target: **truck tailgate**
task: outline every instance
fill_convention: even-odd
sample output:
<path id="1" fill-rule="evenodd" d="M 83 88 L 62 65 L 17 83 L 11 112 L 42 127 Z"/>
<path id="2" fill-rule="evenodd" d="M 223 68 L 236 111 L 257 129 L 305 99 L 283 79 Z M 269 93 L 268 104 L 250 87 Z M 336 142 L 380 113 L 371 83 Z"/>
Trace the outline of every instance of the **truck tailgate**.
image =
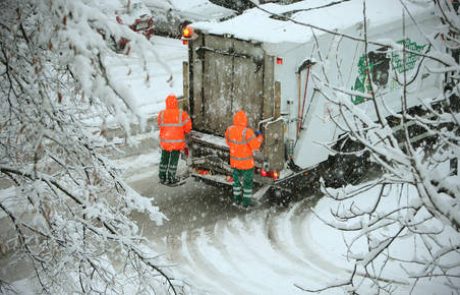
<path id="1" fill-rule="evenodd" d="M 203 133 L 195 130 L 193 130 L 190 135 L 191 164 L 194 169 L 203 169 L 215 171 L 224 174 L 230 174 L 232 170 L 229 164 L 229 149 L 223 137 L 215 135 Z"/>

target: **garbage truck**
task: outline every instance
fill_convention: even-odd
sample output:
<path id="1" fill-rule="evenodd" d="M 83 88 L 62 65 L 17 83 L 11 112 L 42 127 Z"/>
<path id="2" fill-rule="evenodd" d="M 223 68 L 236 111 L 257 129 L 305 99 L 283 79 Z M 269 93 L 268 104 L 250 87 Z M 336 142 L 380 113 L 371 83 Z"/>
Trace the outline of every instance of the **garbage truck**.
<path id="1" fill-rule="evenodd" d="M 250 128 L 262 130 L 264 141 L 261 152 L 255 155 L 256 163 L 254 181 L 276 196 L 290 195 L 318 183 L 319 177 L 334 179 L 352 174 L 351 168 L 362 168 L 364 160 L 356 158 L 347 162 L 339 162 L 337 154 L 331 153 L 331 148 L 346 148 L 348 143 L 343 141 L 345 131 L 338 127 L 340 112 L 336 104 L 326 97 L 324 87 L 332 89 L 377 120 L 372 100 L 369 96 L 370 76 L 376 96 L 384 96 L 386 117 L 401 110 L 402 74 L 407 78 L 408 107 L 414 108 L 439 95 L 444 75 L 430 71 L 437 62 L 425 57 L 433 46 L 443 48 L 442 38 L 432 34 L 441 22 L 430 5 L 418 5 L 412 1 L 386 0 L 367 0 L 364 9 L 362 0 L 337 1 L 327 0 L 309 0 L 288 5 L 272 4 L 260 5 L 224 22 L 202 22 L 192 24 L 184 30 L 183 41 L 188 47 L 188 61 L 184 63 L 184 95 L 188 101 L 193 123 L 189 146 L 190 152 L 188 163 L 195 177 L 214 184 L 231 184 L 231 169 L 229 165 L 229 152 L 224 136 L 226 128 L 232 124 L 233 113 L 241 109 L 247 112 Z"/>

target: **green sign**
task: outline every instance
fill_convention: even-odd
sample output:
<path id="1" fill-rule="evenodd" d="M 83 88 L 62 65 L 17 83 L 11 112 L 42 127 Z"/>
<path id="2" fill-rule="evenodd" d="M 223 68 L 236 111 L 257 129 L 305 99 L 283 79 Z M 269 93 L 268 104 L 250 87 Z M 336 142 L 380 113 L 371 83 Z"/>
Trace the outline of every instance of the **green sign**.
<path id="1" fill-rule="evenodd" d="M 389 78 L 390 62 L 393 69 L 399 73 L 405 72 L 403 70 L 409 71 L 415 68 L 417 62 L 421 57 L 415 53 L 420 53 L 427 45 L 419 45 L 415 42 L 408 39 L 398 41 L 397 44 L 403 44 L 412 53 L 406 53 L 405 60 L 405 65 L 404 62 L 402 52 L 393 52 L 390 54 L 387 53 L 388 48 L 382 48 L 372 51 L 367 54 L 368 62 L 368 67 L 366 67 L 365 55 L 363 55 L 359 58 L 358 65 L 358 76 L 352 89 L 352 90 L 364 93 L 371 93 L 371 84 L 369 80 L 369 76 L 371 78 L 373 83 L 378 87 L 385 87 L 388 83 Z M 357 95 L 352 97 L 352 102 L 356 105 L 364 102 L 368 99 L 362 96 Z"/>
<path id="2" fill-rule="evenodd" d="M 368 68 L 372 72 L 373 67 L 374 69 L 374 64 L 369 61 L 369 67 L 367 67 L 366 68 L 365 57 L 363 54 L 359 59 L 358 64 L 358 76 L 355 81 L 354 87 L 352 87 L 352 90 L 357 91 L 364 93 L 369 93 L 371 90 L 371 85 L 369 81 L 369 75 L 367 74 L 367 70 Z M 353 98 L 352 96 L 352 101 L 355 105 L 363 103 L 366 99 L 365 97 L 361 96 L 354 96 Z"/>
<path id="3" fill-rule="evenodd" d="M 415 42 L 408 39 L 398 41 L 397 43 L 405 46 L 405 48 L 411 52 L 406 53 L 406 61 L 404 65 L 403 55 L 401 51 L 401 53 L 393 52 L 391 56 L 392 64 L 393 68 L 399 73 L 404 73 L 404 67 L 408 71 L 414 69 L 418 60 L 420 59 L 420 56 L 415 53 L 420 53 L 428 45 L 419 45 Z"/>

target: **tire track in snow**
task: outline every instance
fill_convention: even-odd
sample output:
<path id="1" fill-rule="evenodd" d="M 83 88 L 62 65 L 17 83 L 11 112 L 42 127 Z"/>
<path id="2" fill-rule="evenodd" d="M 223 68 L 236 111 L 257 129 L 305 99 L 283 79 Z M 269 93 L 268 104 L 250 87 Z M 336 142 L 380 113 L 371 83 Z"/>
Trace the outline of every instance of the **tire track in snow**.
<path id="1" fill-rule="evenodd" d="M 286 233 L 286 238 L 289 239 L 289 244 L 295 246 L 291 248 L 297 250 L 292 254 L 299 257 L 324 275 L 331 277 L 331 279 L 335 278 L 335 274 L 332 278 L 330 270 L 334 270 L 333 273 L 339 273 L 343 270 L 325 260 L 321 259 L 319 253 L 316 253 L 312 245 L 314 242 L 314 238 L 311 234 L 308 234 L 309 227 L 305 228 L 304 225 L 307 220 L 311 220 L 312 216 L 311 211 L 307 203 L 307 199 L 296 204 L 286 213 L 286 217 L 282 221 L 284 230 L 280 231 Z"/>
<path id="2" fill-rule="evenodd" d="M 207 250 L 216 250 L 206 246 L 208 237 L 205 235 L 199 235 L 194 241 L 191 236 L 191 235 L 184 232 L 181 237 L 182 243 L 182 251 L 181 255 L 187 259 L 193 267 L 192 266 L 194 276 L 199 275 L 200 280 L 210 283 L 217 290 L 221 293 L 228 294 L 246 294 L 240 287 L 232 283 L 238 281 L 234 275 L 224 275 L 221 268 L 218 268 L 208 260 L 202 251 L 205 246 Z M 197 231 L 203 234 L 203 228 Z M 232 290 L 235 292 L 228 293 L 228 290 Z M 219 267 L 222 267 L 226 265 L 220 264 Z"/>
<path id="3" fill-rule="evenodd" d="M 270 250 L 273 252 L 275 252 L 268 241 L 267 236 L 258 236 L 257 233 L 264 233 L 263 229 L 258 230 L 248 226 L 248 222 L 240 222 L 240 220 L 234 220 L 228 224 L 228 230 L 232 235 L 234 242 L 237 243 L 240 241 L 240 247 L 244 246 L 247 250 L 247 253 L 251 253 L 248 255 L 253 258 L 258 258 L 258 260 L 264 262 L 271 269 L 281 274 L 282 273 L 291 269 L 289 269 L 279 265 L 279 263 L 271 263 L 267 258 L 262 255 L 263 251 L 260 250 L 261 246 L 265 246 L 264 249 Z M 246 236 L 250 232 L 255 233 L 254 239 L 256 239 L 258 244 L 258 250 L 248 245 L 252 242 L 248 239 L 242 240 L 242 237 Z M 243 232 L 239 229 L 244 226 L 245 230 Z M 261 220 L 262 225 L 263 220 Z"/>
<path id="4" fill-rule="evenodd" d="M 235 246 L 232 257 L 237 257 L 241 262 L 244 267 L 242 279 L 249 288 L 249 291 L 256 289 L 257 294 L 270 294 L 277 288 L 272 284 L 285 276 L 287 273 L 293 270 L 290 268 L 286 268 L 284 263 L 280 263 L 275 258 L 277 255 L 269 246 L 265 239 L 261 239 L 258 235 L 253 234 L 260 232 L 252 229 L 244 228 L 246 223 L 242 223 L 241 220 L 232 220 L 226 230 L 226 235 L 224 242 Z M 266 256 L 261 256 L 262 252 Z"/>
<path id="5" fill-rule="evenodd" d="M 209 276 L 199 269 L 199 265 L 197 265 L 192 257 L 195 253 L 190 252 L 188 247 L 187 242 L 192 234 L 189 232 L 185 231 L 180 235 L 173 235 L 163 238 L 162 241 L 154 241 L 153 245 L 157 252 L 165 253 L 169 261 L 173 263 L 171 269 L 174 274 L 174 277 L 179 280 L 183 280 L 186 285 L 193 287 L 194 293 L 191 294 L 216 294 L 216 290 L 221 291 L 221 285 L 214 282 Z M 223 292 L 223 294 L 232 294 Z"/>
<path id="6" fill-rule="evenodd" d="M 295 283 L 304 281 L 306 276 L 312 279 L 317 280 L 322 278 L 316 275 L 313 275 L 306 263 L 299 263 L 295 257 L 286 258 L 282 253 L 279 248 L 274 247 L 269 239 L 267 228 L 265 221 L 268 213 L 266 210 L 262 217 L 258 214 L 258 219 L 252 220 L 252 214 L 245 215 L 244 220 L 235 219 L 229 224 L 235 228 L 231 230 L 233 233 L 233 240 L 229 240 L 230 244 L 236 244 L 241 240 L 239 248 L 246 247 L 251 253 L 250 258 L 242 257 L 242 260 L 247 261 L 253 260 L 253 264 L 250 268 L 262 273 L 262 280 L 267 284 L 265 292 L 258 292 L 258 294 L 280 294 L 279 292 L 288 294 L 292 294 L 302 291 L 294 286 Z M 248 273 L 247 280 L 255 276 Z M 250 245 L 257 245 L 257 251 Z M 246 248 L 244 251 L 248 252 Z"/>
<path id="7" fill-rule="evenodd" d="M 309 208 L 310 203 L 302 201 L 292 204 L 287 208 L 255 208 L 249 211 L 237 210 L 239 214 L 223 214 L 222 199 L 208 200 L 205 206 L 195 207 L 193 203 L 181 202 L 180 208 L 185 209 L 195 208 L 188 212 L 193 216 L 213 211 L 217 218 L 210 218 L 207 223 L 199 223 L 194 226 L 187 222 L 190 218 L 176 219 L 166 231 L 167 238 L 163 238 L 156 248 L 162 248 L 173 265 L 172 270 L 177 279 L 183 278 L 185 283 L 193 287 L 193 294 L 306 294 L 294 285 L 308 286 L 312 288 L 321 287 L 335 281 L 336 277 L 346 272 L 329 260 L 313 241 L 311 224 L 313 216 Z M 195 197 L 197 204 L 202 204 L 201 197 Z M 165 208 L 171 203 L 164 203 Z"/>
<path id="8" fill-rule="evenodd" d="M 291 220 L 293 235 L 294 239 L 292 240 L 297 247 L 302 247 L 305 260 L 313 264 L 326 275 L 330 276 L 333 274 L 335 275 L 330 278 L 334 279 L 338 276 L 349 274 L 349 270 L 337 265 L 326 259 L 323 259 L 321 253 L 318 253 L 313 246 L 315 239 L 312 234 L 310 225 L 315 217 L 308 206 L 304 206 L 306 201 L 302 201 L 295 205 L 300 209 L 303 208 L 303 214 L 293 215 L 297 217 Z"/>
<path id="9" fill-rule="evenodd" d="M 228 251 L 233 249 L 229 249 L 228 246 L 229 243 L 225 243 L 229 238 L 230 233 L 227 227 L 225 227 L 224 222 L 220 221 L 216 225 L 214 229 L 214 238 L 213 240 L 218 249 L 222 252 L 222 256 L 227 258 L 226 262 L 227 262 L 234 268 L 235 274 L 236 272 L 241 278 L 242 274 L 247 274 L 247 268 L 244 267 L 244 263 L 241 263 L 243 259 L 241 255 L 233 253 L 235 251 Z M 255 287 L 259 290 L 264 286 L 256 282 L 252 281 L 249 286 L 245 286 L 247 292 Z M 236 263 L 235 260 L 239 260 Z M 247 276 L 243 276 L 244 279 Z M 238 281 L 241 282 L 241 280 Z"/>
<path id="10" fill-rule="evenodd" d="M 267 224 L 268 238 L 272 246 L 280 256 L 284 257 L 287 260 L 296 265 L 296 268 L 300 270 L 303 274 L 307 268 L 307 270 L 311 270 L 312 267 L 316 269 L 318 268 L 307 260 L 303 259 L 301 251 L 294 251 L 298 246 L 293 243 L 292 239 L 287 239 L 289 238 L 285 235 L 290 233 L 290 231 L 286 230 L 285 226 L 280 226 L 290 220 L 290 215 L 293 210 L 291 207 L 290 210 L 286 212 L 283 212 L 275 216 L 267 215 Z M 323 281 L 325 277 L 315 272 L 307 271 L 304 275 L 309 277 L 315 281 Z M 304 282 L 305 278 L 302 279 Z"/>
<path id="11" fill-rule="evenodd" d="M 153 247 L 159 253 L 164 253 L 167 259 L 173 263 L 170 268 L 176 280 L 182 280 L 185 284 L 189 286 L 193 286 L 194 290 L 199 292 L 199 294 L 214 294 L 207 288 L 202 288 L 199 286 L 208 286 L 212 285 L 209 281 L 198 276 L 196 272 L 193 269 L 191 260 L 187 259 L 187 255 L 182 255 L 182 245 L 181 236 L 168 236 L 164 238 L 160 241 L 152 241 Z M 219 288 L 216 284 L 213 288 Z"/>

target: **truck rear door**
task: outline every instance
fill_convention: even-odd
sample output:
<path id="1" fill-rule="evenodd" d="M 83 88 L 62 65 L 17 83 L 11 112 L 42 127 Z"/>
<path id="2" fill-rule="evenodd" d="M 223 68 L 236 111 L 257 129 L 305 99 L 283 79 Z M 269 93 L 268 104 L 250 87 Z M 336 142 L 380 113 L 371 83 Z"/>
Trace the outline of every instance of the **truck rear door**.
<path id="1" fill-rule="evenodd" d="M 190 94 L 191 110 L 194 120 L 194 129 L 206 133 L 223 136 L 227 127 L 232 124 L 232 117 L 235 112 L 241 109 L 245 110 L 248 116 L 250 127 L 256 128 L 259 121 L 270 115 L 264 108 L 271 104 L 273 99 L 273 94 L 263 87 L 267 84 L 269 78 L 273 85 L 273 75 L 266 75 L 266 68 L 273 64 L 266 61 L 271 57 L 266 57 L 262 48 L 256 44 L 222 36 L 208 35 L 201 35 L 191 44 L 190 81 L 191 90 Z"/>

